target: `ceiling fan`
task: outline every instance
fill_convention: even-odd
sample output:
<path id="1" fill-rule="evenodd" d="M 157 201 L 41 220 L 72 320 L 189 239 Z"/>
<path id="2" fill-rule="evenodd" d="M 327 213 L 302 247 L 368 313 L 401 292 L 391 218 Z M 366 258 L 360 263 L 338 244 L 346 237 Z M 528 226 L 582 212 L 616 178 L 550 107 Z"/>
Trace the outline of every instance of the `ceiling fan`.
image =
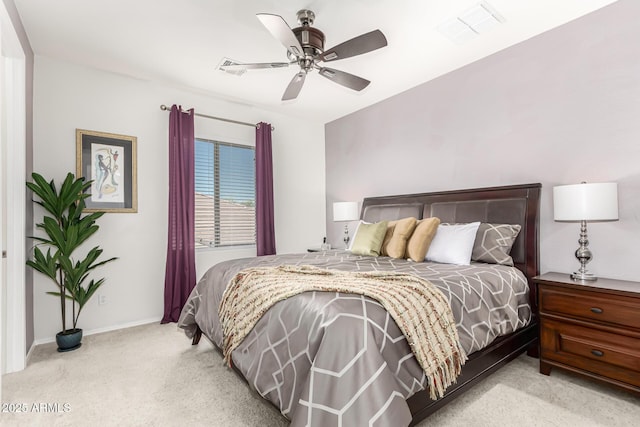
<path id="1" fill-rule="evenodd" d="M 220 68 L 226 71 L 238 70 L 281 68 L 295 64 L 299 65 L 300 70 L 293 78 L 287 87 L 281 100 L 288 100 L 295 99 L 301 90 L 308 72 L 312 70 L 318 70 L 319 74 L 338 84 L 357 91 L 361 91 L 370 84 L 369 80 L 335 69 L 322 66 L 320 63 L 334 61 L 359 55 L 387 46 L 387 41 L 383 33 L 379 29 L 361 35 L 326 50 L 324 48 L 325 37 L 323 32 L 316 28 L 312 27 L 315 17 L 314 12 L 304 9 L 297 12 L 297 18 L 300 26 L 293 29 L 289 27 L 284 19 L 280 15 L 262 13 L 256 15 L 269 32 L 286 47 L 289 62 L 255 63 L 223 65 Z"/>

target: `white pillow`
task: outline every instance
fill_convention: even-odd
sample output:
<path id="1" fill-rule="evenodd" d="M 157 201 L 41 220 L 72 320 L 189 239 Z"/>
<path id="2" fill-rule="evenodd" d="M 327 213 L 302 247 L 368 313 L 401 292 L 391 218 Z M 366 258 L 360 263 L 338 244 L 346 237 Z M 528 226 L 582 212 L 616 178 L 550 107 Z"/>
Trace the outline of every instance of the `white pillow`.
<path id="1" fill-rule="evenodd" d="M 352 250 L 352 247 L 359 228 L 360 226 L 360 224 L 371 224 L 371 223 L 363 221 L 364 220 L 359 220 L 355 230 L 354 231 L 352 235 L 354 237 L 350 238 L 347 250 L 350 251 Z"/>
<path id="2" fill-rule="evenodd" d="M 425 261 L 432 261 L 442 263 L 462 265 L 469 265 L 472 253 L 476 235 L 480 222 L 474 222 L 466 224 L 456 224 L 452 225 L 444 224 L 439 225 L 437 231 L 425 257 Z"/>

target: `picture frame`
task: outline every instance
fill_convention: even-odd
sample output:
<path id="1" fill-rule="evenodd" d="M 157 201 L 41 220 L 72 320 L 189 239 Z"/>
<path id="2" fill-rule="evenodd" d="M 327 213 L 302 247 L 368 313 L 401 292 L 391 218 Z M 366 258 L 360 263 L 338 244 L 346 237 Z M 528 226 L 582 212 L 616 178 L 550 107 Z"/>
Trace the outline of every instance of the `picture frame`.
<path id="1" fill-rule="evenodd" d="M 133 136 L 122 135 L 81 129 L 76 129 L 76 176 L 94 181 L 89 190 L 90 196 L 85 199 L 86 206 L 84 211 L 89 212 L 101 211 L 119 213 L 137 213 L 137 138 Z"/>

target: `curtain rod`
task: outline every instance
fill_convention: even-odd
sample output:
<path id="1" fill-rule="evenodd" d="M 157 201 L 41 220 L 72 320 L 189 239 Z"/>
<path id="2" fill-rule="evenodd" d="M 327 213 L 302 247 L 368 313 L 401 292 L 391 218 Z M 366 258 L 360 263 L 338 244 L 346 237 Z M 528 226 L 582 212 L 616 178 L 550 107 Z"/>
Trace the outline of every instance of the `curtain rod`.
<path id="1" fill-rule="evenodd" d="M 228 119 L 223 118 L 214 116 L 207 115 L 198 113 L 194 113 L 195 116 L 197 116 L 216 120 L 242 125 L 248 126 L 256 128 L 259 126 L 255 124 Z M 160 109 L 166 111 L 170 111 L 172 107 L 168 107 L 164 104 L 160 106 Z M 271 129 L 273 132 L 276 128 L 272 125 L 271 124 Z"/>

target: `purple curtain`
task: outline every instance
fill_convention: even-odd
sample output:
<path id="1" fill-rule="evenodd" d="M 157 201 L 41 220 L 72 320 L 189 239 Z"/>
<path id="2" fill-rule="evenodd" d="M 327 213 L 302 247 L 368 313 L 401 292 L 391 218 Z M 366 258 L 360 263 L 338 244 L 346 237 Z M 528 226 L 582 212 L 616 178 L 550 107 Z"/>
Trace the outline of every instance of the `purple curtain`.
<path id="1" fill-rule="evenodd" d="M 271 124 L 260 122 L 256 128 L 256 232 L 257 256 L 276 254 L 274 222 L 273 181 Z"/>
<path id="2" fill-rule="evenodd" d="M 166 262 L 164 302 L 164 315 L 160 323 L 177 322 L 183 307 L 196 282 L 195 263 L 194 221 L 195 203 L 194 148 L 194 109 L 185 112 L 179 107 L 173 105 L 170 112 L 169 135 L 169 198 L 168 221 L 168 240 Z"/>

